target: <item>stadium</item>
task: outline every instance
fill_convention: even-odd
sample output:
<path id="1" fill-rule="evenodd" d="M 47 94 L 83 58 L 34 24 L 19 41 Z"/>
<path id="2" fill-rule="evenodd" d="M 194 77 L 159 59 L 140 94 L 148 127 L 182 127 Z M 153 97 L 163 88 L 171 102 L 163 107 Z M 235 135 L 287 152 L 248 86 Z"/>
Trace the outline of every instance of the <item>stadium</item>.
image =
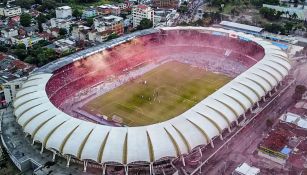
<path id="1" fill-rule="evenodd" d="M 192 153 L 208 146 L 214 147 L 214 139 L 223 139 L 224 134 L 231 131 L 245 116 L 246 112 L 256 110 L 260 103 L 270 97 L 271 93 L 277 90 L 291 68 L 287 54 L 269 42 L 251 35 L 218 28 L 190 27 L 167 27 L 143 30 L 118 38 L 106 43 L 57 60 L 34 71 L 17 94 L 14 104 L 14 113 L 17 121 L 22 127 L 24 132 L 32 138 L 34 144 L 41 144 L 41 154 L 44 150 L 53 152 L 53 160 L 57 156 L 67 158 L 67 168 L 71 162 L 83 164 L 85 172 L 88 167 L 98 167 L 105 174 L 160 174 L 172 174 L 176 170 L 174 161 L 180 161 L 184 165 L 190 162 L 188 156 Z"/>

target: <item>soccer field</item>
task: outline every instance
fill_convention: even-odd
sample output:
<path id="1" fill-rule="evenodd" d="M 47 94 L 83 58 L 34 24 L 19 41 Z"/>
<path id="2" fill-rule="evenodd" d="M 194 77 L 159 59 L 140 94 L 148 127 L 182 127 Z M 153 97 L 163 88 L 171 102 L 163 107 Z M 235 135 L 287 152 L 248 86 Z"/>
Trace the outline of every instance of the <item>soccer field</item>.
<path id="1" fill-rule="evenodd" d="M 111 121 L 113 115 L 122 120 L 124 125 L 131 126 L 140 126 L 152 124 L 168 120 L 184 112 L 221 87 L 232 79 L 232 78 L 225 75 L 209 72 L 205 70 L 194 67 L 188 64 L 173 61 L 164 64 L 146 73 L 140 77 L 132 81 L 128 82 L 117 88 L 103 95 L 96 98 L 85 105 L 84 109 L 92 113 L 108 116 Z"/>

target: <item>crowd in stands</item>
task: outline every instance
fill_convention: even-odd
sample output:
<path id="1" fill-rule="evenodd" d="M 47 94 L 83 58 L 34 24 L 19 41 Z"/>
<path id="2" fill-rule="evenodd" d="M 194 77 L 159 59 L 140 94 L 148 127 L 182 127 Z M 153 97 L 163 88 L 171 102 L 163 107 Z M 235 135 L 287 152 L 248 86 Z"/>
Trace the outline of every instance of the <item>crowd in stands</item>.
<path id="1" fill-rule="evenodd" d="M 129 70 L 145 62 L 156 61 L 172 55 L 181 55 L 182 58 L 187 54 L 196 53 L 195 58 L 191 59 L 195 63 L 201 63 L 206 65 L 209 70 L 211 66 L 217 68 L 223 64 L 223 69 L 231 70 L 238 70 L 237 67 L 242 67 L 235 74 L 240 73 L 244 69 L 253 65 L 263 57 L 264 53 L 263 48 L 254 43 L 241 40 L 229 37 L 215 35 L 207 33 L 201 33 L 197 31 L 179 31 L 165 31 L 159 34 L 153 34 L 134 39 L 130 41 L 106 50 L 102 52 L 86 58 L 67 65 L 55 71 L 54 74 L 47 84 L 46 91 L 52 103 L 58 107 L 67 99 L 82 90 L 104 81 L 107 77 L 120 75 Z M 202 55 L 202 59 L 197 60 L 197 54 Z M 208 54 L 210 59 L 204 59 Z"/>
<path id="2" fill-rule="evenodd" d="M 51 101 L 55 106 L 60 108 L 62 103 L 76 94 L 81 91 L 88 92 L 87 90 L 112 77 L 117 77 L 150 62 L 160 62 L 167 59 L 176 60 L 186 62 L 194 66 L 198 66 L 206 69 L 210 71 L 216 71 L 225 73 L 231 76 L 237 76 L 263 58 L 264 54 L 264 49 L 255 43 L 225 36 L 202 33 L 198 31 L 189 31 L 171 30 L 144 36 L 132 40 L 91 56 L 69 64 L 53 72 L 53 75 L 46 85 L 46 92 Z M 155 174 L 171 174 L 175 170 L 168 158 L 163 161 L 155 162 L 154 165 Z M 191 166 L 196 165 L 201 157 L 197 151 L 186 158 L 186 163 Z M 138 166 L 134 167 L 133 166 L 128 169 L 133 174 L 147 174 L 149 170 L 149 166 L 142 167 Z M 123 167 L 107 167 L 107 174 L 124 174 L 125 172 Z"/>

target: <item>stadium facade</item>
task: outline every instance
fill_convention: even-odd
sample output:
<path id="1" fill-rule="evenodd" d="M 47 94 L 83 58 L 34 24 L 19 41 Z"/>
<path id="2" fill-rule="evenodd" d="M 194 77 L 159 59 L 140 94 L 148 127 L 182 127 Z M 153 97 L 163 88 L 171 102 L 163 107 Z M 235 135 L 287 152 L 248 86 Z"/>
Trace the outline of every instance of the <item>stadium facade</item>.
<path id="1" fill-rule="evenodd" d="M 67 158 L 68 167 L 71 159 L 76 159 L 83 162 L 85 171 L 89 163 L 97 164 L 103 167 L 116 164 L 124 166 L 127 173 L 129 165 L 140 164 L 150 167 L 150 171 L 154 173 L 153 163 L 167 158 L 172 159 L 188 154 L 200 146 L 210 145 L 214 147 L 214 138 L 223 138 L 222 132 L 227 131 L 231 132 L 231 126 L 238 123 L 239 117 L 245 117 L 245 113 L 257 106 L 259 101 L 265 100 L 266 96 L 270 96 L 271 91 L 276 91 L 277 87 L 289 73 L 291 67 L 287 54 L 279 48 L 264 40 L 247 34 L 216 28 L 190 27 L 175 27 L 169 28 L 148 29 L 115 39 L 105 44 L 94 47 L 60 59 L 36 70 L 22 86 L 13 105 L 17 122 L 21 125 L 25 133 L 31 136 L 33 143 L 41 143 L 41 151 L 48 150 L 53 152 L 54 156 L 59 155 Z M 167 31 L 195 31 L 219 37 L 228 37 L 253 43 L 263 48 L 263 56 L 252 65 L 247 70 L 203 100 L 182 114 L 167 121 L 146 126 L 134 127 L 115 127 L 97 124 L 79 119 L 66 114 L 51 102 L 46 91 L 47 86 L 55 71 L 69 64 L 96 54 L 120 44 L 139 37 L 154 34 L 167 35 Z"/>

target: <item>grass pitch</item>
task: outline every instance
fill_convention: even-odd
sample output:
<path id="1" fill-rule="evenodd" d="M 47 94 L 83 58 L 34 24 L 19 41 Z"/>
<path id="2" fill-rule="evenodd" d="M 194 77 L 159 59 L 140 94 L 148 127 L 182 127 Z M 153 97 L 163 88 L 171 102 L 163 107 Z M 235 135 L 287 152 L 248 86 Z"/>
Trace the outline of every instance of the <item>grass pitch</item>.
<path id="1" fill-rule="evenodd" d="M 232 78 L 225 75 L 210 72 L 179 62 L 173 61 L 164 64 L 146 73 L 140 77 L 121 86 L 103 95 L 96 98 L 85 105 L 84 109 L 93 113 L 105 115 L 110 119 L 114 116 L 118 116 L 122 121 L 124 125 L 131 126 L 140 126 L 152 124 L 168 120 L 182 113 L 190 108 L 212 93 L 231 80 Z"/>

